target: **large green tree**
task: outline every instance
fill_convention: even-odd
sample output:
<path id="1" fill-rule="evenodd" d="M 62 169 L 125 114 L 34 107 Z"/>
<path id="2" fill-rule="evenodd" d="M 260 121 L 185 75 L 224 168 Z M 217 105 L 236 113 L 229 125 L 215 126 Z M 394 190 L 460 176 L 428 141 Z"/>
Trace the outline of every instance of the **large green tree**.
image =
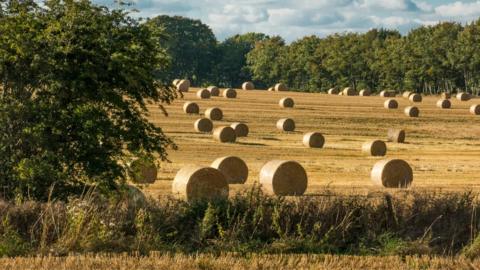
<path id="1" fill-rule="evenodd" d="M 199 20 L 195 20 L 179 16 L 172 16 L 163 15 L 150 19 L 146 24 L 156 30 L 161 30 L 165 35 L 160 38 L 161 46 L 166 49 L 172 63 L 171 67 L 168 71 L 168 79 L 181 78 L 188 78 L 195 84 L 199 85 L 212 80 L 212 72 L 217 56 L 217 41 L 211 29 Z M 159 70 L 163 74 L 168 70 Z"/>
<path id="2" fill-rule="evenodd" d="M 212 80 L 220 86 L 229 87 L 239 87 L 243 82 L 252 80 L 252 75 L 246 64 L 247 64 L 247 55 L 251 50 L 255 48 L 256 43 L 270 38 L 264 34 L 258 33 L 245 33 L 247 34 L 233 36 L 220 43 L 218 47 L 219 53 L 219 58 L 214 73 L 217 77 Z"/>
<path id="3" fill-rule="evenodd" d="M 154 71 L 167 69 L 165 53 L 160 49 L 157 34 L 121 10 L 113 10 L 93 5 L 87 0 L 47 0 L 40 6 L 33 0 L 1 0 L 0 21 L 0 76 L 1 80 L 0 107 L 0 181 L 3 197 L 47 199 L 52 186 L 53 196 L 64 197 L 76 193 L 84 187 L 93 185 L 102 191 L 113 190 L 126 177 L 126 163 L 133 158 L 166 158 L 165 148 L 172 143 L 160 129 L 147 121 L 146 99 L 157 102 L 169 102 L 175 97 L 167 84 L 154 80 Z"/>

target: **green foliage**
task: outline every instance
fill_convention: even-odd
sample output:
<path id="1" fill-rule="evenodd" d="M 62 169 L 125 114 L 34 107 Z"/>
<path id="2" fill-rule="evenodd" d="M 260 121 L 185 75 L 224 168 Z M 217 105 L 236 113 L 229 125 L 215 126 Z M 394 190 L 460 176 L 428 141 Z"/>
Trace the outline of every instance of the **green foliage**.
<path id="1" fill-rule="evenodd" d="M 126 175 L 126 162 L 135 157 L 166 157 L 165 148 L 172 143 L 160 129 L 147 121 L 146 99 L 161 102 L 170 102 L 174 97 L 172 90 L 167 87 L 168 83 L 155 80 L 155 71 L 167 67 L 165 52 L 160 49 L 158 35 L 122 10 L 111 10 L 91 4 L 88 0 L 77 1 L 69 0 L 64 1 L 50 0 L 39 6 L 34 1 L 2 0 L 2 15 L 0 19 L 0 72 L 1 84 L 0 107 L 0 183 L 7 198 L 17 197 L 45 200 L 49 197 L 50 187 L 54 187 L 52 196 L 63 198 L 72 194 L 79 194 L 84 187 L 92 185 L 105 192 L 113 189 Z"/>
<path id="2" fill-rule="evenodd" d="M 454 255 L 462 253 L 470 257 L 478 257 L 478 238 L 472 237 L 472 231 L 478 231 L 480 222 L 475 214 L 480 208 L 475 199 L 476 195 L 469 193 L 429 193 L 408 191 L 392 195 L 388 199 L 382 195 L 352 196 L 330 193 L 326 196 L 284 199 L 265 196 L 256 188 L 227 200 L 189 203 L 168 198 L 157 201 L 153 200 L 137 201 L 131 195 L 109 198 L 90 196 L 65 203 L 25 203 L 16 205 L 0 202 L 0 218 L 4 221 L 0 226 L 0 250 L 3 254 L 14 255 L 28 253 L 43 253 L 66 254 L 70 252 L 115 252 L 134 251 L 146 255 L 150 251 L 214 252 L 309 253 L 323 253 L 373 255 Z M 392 225 L 392 214 L 396 218 Z"/>
<path id="3" fill-rule="evenodd" d="M 163 31 L 165 35 L 160 37 L 161 46 L 165 49 L 168 54 L 172 64 L 170 68 L 166 69 L 162 67 L 157 70 L 157 73 L 162 74 L 167 73 L 168 80 L 171 81 L 176 78 L 189 78 L 194 84 L 199 85 L 211 79 L 213 67 L 216 60 L 217 42 L 212 30 L 206 25 L 199 20 L 195 20 L 178 16 L 172 16 L 162 15 L 148 20 L 147 25 L 152 29 Z"/>
<path id="4" fill-rule="evenodd" d="M 225 40 L 218 45 L 218 51 L 219 57 L 214 71 L 213 72 L 217 76 L 213 80 L 217 85 L 225 87 L 239 87 L 243 82 L 252 80 L 252 75 L 247 66 L 247 54 L 253 49 L 257 43 L 268 39 L 269 37 L 263 34 L 257 33 L 248 33 L 241 35 L 236 35 Z"/>

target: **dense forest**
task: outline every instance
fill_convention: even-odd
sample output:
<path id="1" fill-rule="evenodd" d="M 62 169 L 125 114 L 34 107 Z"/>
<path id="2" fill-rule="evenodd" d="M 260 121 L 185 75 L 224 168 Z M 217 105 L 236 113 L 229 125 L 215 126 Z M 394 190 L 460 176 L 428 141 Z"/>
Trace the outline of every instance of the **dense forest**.
<path id="1" fill-rule="evenodd" d="M 453 22 L 444 22 L 431 26 L 423 26 L 412 30 L 406 35 L 401 35 L 397 30 L 373 29 L 365 33 L 339 33 L 322 38 L 315 36 L 308 36 L 287 44 L 283 38 L 278 36 L 269 36 L 259 33 L 250 33 L 232 36 L 221 42 L 217 41 L 211 29 L 200 21 L 181 17 L 160 16 L 149 20 L 146 24 L 163 29 L 164 33 L 162 43 L 171 58 L 170 78 L 188 77 L 197 85 L 215 84 L 224 87 L 238 87 L 244 80 L 253 80 L 258 88 L 266 88 L 277 82 L 283 82 L 289 85 L 292 90 L 318 92 L 334 87 L 353 87 L 357 89 L 367 88 L 373 91 L 380 91 L 385 89 L 402 90 L 407 89 L 428 94 L 444 91 L 453 92 L 461 90 L 479 94 L 480 84 L 480 20 L 464 25 Z"/>

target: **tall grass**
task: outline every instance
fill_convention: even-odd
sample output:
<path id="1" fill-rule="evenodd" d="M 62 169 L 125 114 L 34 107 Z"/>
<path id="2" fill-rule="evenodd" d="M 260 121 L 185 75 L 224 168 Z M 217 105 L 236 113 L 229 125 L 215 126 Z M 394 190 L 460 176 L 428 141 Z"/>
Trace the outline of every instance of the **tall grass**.
<path id="1" fill-rule="evenodd" d="M 147 254 L 152 251 L 173 252 L 233 252 L 244 254 L 252 252 L 263 253 L 319 253 L 373 255 L 457 255 L 463 253 L 475 258 L 479 253 L 480 241 L 476 239 L 480 221 L 476 213 L 479 208 L 475 193 L 453 193 L 404 191 L 392 194 L 378 193 L 365 196 L 328 193 L 320 196 L 308 196 L 293 198 L 265 197 L 257 187 L 228 200 L 188 203 L 168 197 L 159 200 L 145 199 L 125 195 L 112 199 L 104 199 L 93 195 L 80 199 L 72 199 L 68 203 L 56 202 L 45 203 L 29 202 L 18 204 L 7 202 L 0 202 L 0 254 L 9 256 L 35 254 L 65 255 L 71 252 L 137 252 Z"/>

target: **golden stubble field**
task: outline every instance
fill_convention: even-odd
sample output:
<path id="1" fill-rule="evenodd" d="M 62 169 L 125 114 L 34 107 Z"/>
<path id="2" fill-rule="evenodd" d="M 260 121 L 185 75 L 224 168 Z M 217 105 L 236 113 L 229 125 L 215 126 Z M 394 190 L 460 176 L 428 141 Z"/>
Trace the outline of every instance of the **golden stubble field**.
<path id="1" fill-rule="evenodd" d="M 170 116 L 165 117 L 157 105 L 150 105 L 150 120 L 172 138 L 179 147 L 177 151 L 169 150 L 170 163 L 162 163 L 156 182 L 144 189 L 155 197 L 171 194 L 171 183 L 177 171 L 186 164 L 195 164 L 207 166 L 216 158 L 229 155 L 235 155 L 245 160 L 251 171 L 246 185 L 231 186 L 231 194 L 248 187 L 258 181 L 258 174 L 263 164 L 272 159 L 296 160 L 306 169 L 309 179 L 307 194 L 317 194 L 326 189 L 351 193 L 364 193 L 383 189 L 373 185 L 370 179 L 370 171 L 375 162 L 383 158 L 365 156 L 361 151 L 361 146 L 366 140 L 379 139 L 386 140 L 387 128 L 403 128 L 407 134 L 405 144 L 387 143 L 388 150 L 385 158 L 400 158 L 405 160 L 412 166 L 414 173 L 412 189 L 473 190 L 480 188 L 480 118 L 469 113 L 469 106 L 480 101 L 476 99 L 464 102 L 452 98 L 452 109 L 438 109 L 435 104 L 439 97 L 429 96 L 424 98 L 421 103 L 414 103 L 420 110 L 420 118 L 410 118 L 404 115 L 403 108 L 413 103 L 399 96 L 395 97 L 399 104 L 399 109 L 387 110 L 382 106 L 386 98 L 376 96 L 368 97 L 352 96 L 335 96 L 317 93 L 251 91 L 237 90 L 237 99 L 218 97 L 201 100 L 195 96 L 196 88 L 192 89 L 166 108 Z M 215 141 L 210 134 L 197 133 L 194 129 L 194 121 L 200 117 L 207 108 L 216 106 L 222 109 L 224 113 L 223 121 L 214 121 L 214 127 L 229 125 L 234 122 L 244 122 L 250 127 L 249 137 L 239 138 L 235 144 L 223 144 Z M 326 141 L 323 149 L 310 149 L 303 146 L 302 141 L 303 133 L 317 131 L 323 133 Z M 296 123 L 296 131 L 287 133 L 276 130 L 276 120 L 286 117 L 294 119 Z M 195 101 L 200 107 L 200 115 L 186 115 L 181 108 L 186 101 Z M 281 109 L 277 103 L 281 98 L 289 96 L 295 100 L 295 109 Z"/>

